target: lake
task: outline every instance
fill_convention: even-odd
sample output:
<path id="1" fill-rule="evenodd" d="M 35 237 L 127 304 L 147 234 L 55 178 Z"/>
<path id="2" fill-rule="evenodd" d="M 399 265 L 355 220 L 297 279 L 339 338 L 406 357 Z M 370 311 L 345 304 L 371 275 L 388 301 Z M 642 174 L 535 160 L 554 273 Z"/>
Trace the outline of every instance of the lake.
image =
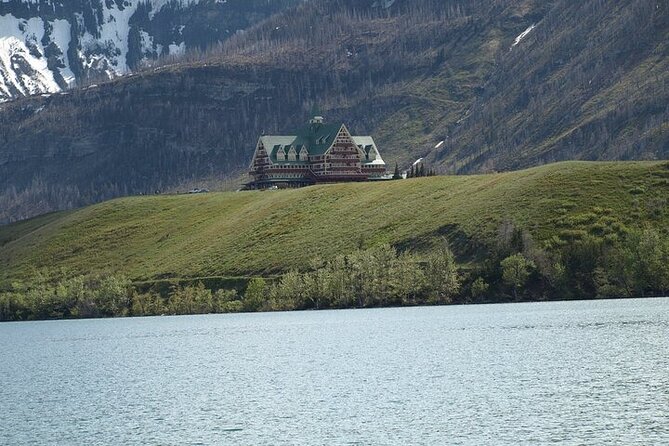
<path id="1" fill-rule="evenodd" d="M 12 323 L 0 324 L 0 443 L 11 445 L 35 444 L 74 445 L 82 444 L 397 445 L 552 445 L 669 444 L 669 298 L 334 311 Z"/>

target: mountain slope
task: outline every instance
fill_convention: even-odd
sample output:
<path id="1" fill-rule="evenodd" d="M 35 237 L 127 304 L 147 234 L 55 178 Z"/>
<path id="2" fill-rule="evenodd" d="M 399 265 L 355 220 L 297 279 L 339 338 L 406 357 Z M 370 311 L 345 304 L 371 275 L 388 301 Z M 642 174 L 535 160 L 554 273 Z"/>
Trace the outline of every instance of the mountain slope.
<path id="1" fill-rule="evenodd" d="M 182 55 L 187 49 L 202 49 L 221 41 L 248 27 L 253 23 L 299 1 L 295 0 L 240 0 L 220 1 L 198 0 L 70 0 L 63 2 L 52 0 L 5 0 L 0 3 L 0 102 L 25 95 L 57 92 L 90 79 L 109 79 L 124 74 L 155 58 Z"/>
<path id="2" fill-rule="evenodd" d="M 512 221 L 530 231 L 540 245 L 549 242 L 558 247 L 560 240 L 570 240 L 590 234 L 613 237 L 628 228 L 647 226 L 666 232 L 669 222 L 669 166 L 666 162 L 600 163 L 566 162 L 516 172 L 473 176 L 447 176 L 369 184 L 363 183 L 317 186 L 295 190 L 122 198 L 78 210 L 48 215 L 0 228 L 0 281 L 27 277 L 39 269 L 68 269 L 74 273 L 111 272 L 124 274 L 135 280 L 151 280 L 174 277 L 232 276 L 275 273 L 293 268 L 306 268 L 313 257 L 318 255 L 325 259 L 363 247 L 390 243 L 402 249 L 429 251 L 446 236 L 458 255 L 476 261 L 481 250 L 488 252 L 503 221 Z"/>
<path id="3" fill-rule="evenodd" d="M 451 137 L 432 159 L 450 170 L 465 171 L 484 169 L 509 169 L 567 159 L 653 159 L 669 157 L 669 5 L 665 2 L 643 1 L 623 1 L 610 3 L 592 2 L 558 2 L 548 12 L 515 47 L 507 48 L 498 60 L 499 66 L 484 87 L 484 92 L 472 105 L 460 123 L 445 130 Z"/>
<path id="4" fill-rule="evenodd" d="M 312 0 L 278 14 L 225 41 L 198 61 L 166 65 L 66 94 L 27 98 L 0 106 L 0 221 L 11 221 L 55 209 L 66 209 L 121 195 L 180 189 L 210 180 L 215 182 L 238 177 L 247 165 L 259 133 L 285 133 L 301 125 L 316 105 L 330 121 L 344 120 L 355 132 L 373 134 L 387 163 L 398 161 L 403 168 L 420 156 L 442 171 L 506 170 L 561 159 L 660 159 L 669 157 L 667 46 L 667 6 L 648 0 L 578 3 L 561 0 L 447 1 L 425 0 L 387 2 L 340 0 Z"/>

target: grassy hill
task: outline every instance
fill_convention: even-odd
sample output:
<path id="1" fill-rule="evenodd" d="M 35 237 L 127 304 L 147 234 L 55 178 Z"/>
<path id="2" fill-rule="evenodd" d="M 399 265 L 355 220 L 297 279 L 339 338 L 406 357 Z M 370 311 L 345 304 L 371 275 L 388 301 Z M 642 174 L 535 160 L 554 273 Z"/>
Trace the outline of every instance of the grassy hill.
<path id="1" fill-rule="evenodd" d="M 466 176 L 446 176 L 377 183 L 326 185 L 293 190 L 120 198 L 77 210 L 51 214 L 0 228 L 0 282 L 30 276 L 35 270 L 64 268 L 82 274 L 106 271 L 124 274 L 137 282 L 167 278 L 189 278 L 219 276 L 271 275 L 293 268 L 306 268 L 316 255 L 328 259 L 338 254 L 387 243 L 420 253 L 430 251 L 443 235 L 447 237 L 461 261 L 480 261 L 503 221 L 510 221 L 528 230 L 540 244 L 549 246 L 590 233 L 599 237 L 614 236 L 628 228 L 647 226 L 666 232 L 669 226 L 669 162 L 564 162 L 515 172 Z"/>

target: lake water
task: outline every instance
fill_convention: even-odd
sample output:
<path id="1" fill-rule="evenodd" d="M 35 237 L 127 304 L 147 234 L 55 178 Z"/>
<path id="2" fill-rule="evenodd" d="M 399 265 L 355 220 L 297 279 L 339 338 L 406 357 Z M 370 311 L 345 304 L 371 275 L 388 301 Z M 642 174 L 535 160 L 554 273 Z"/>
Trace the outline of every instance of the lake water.
<path id="1" fill-rule="evenodd" d="M 669 445 L 669 299 L 622 300 L 235 315 L 40 322 L 0 324 L 0 444 L 79 444 L 390 445 L 540 445 L 547 444 L 600 445 Z"/>

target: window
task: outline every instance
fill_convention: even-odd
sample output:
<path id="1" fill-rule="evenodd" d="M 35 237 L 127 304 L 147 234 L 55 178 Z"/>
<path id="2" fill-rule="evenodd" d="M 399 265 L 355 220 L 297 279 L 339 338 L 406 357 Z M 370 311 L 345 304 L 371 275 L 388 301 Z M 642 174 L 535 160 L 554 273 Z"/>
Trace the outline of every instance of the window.
<path id="1" fill-rule="evenodd" d="M 280 161 L 285 161 L 285 152 L 283 148 L 281 147 L 280 146 L 277 150 L 276 155 L 277 160 Z"/>

